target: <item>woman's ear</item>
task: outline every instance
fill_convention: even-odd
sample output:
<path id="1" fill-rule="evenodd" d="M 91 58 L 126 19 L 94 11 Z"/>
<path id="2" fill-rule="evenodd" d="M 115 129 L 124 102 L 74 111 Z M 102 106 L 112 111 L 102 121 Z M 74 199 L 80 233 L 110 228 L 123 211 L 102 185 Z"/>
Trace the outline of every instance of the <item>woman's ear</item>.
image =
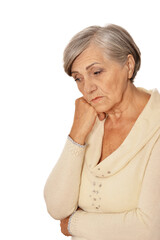
<path id="1" fill-rule="evenodd" d="M 128 79 L 131 79 L 133 75 L 135 67 L 135 61 L 132 55 L 130 53 L 127 57 L 127 62 L 126 62 L 128 69 Z"/>

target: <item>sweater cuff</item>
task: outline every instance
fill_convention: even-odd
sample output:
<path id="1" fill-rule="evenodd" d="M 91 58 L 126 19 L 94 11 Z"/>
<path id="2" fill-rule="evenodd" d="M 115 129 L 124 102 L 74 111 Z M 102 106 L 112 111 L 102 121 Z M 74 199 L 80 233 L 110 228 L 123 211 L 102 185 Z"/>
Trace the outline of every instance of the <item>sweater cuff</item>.
<path id="1" fill-rule="evenodd" d="M 76 145 L 80 147 L 85 148 L 86 147 L 86 143 L 83 145 L 80 144 L 76 142 L 68 135 L 68 140 L 69 140 Z"/>
<path id="2" fill-rule="evenodd" d="M 80 236 L 80 233 L 78 229 L 79 221 L 80 217 L 84 214 L 85 214 L 85 212 L 81 210 L 77 210 L 77 211 L 73 213 L 70 217 L 69 222 L 69 226 L 68 228 L 69 232 L 72 236 L 81 237 L 83 236 Z"/>
<path id="3" fill-rule="evenodd" d="M 76 212 L 77 211 L 74 211 L 69 218 L 68 226 L 67 229 L 68 227 L 68 231 L 72 236 L 71 229 L 70 231 L 71 220 L 73 216 Z"/>
<path id="4" fill-rule="evenodd" d="M 67 140 L 63 150 L 62 154 L 68 154 L 65 156 L 71 157 L 69 156 L 71 152 L 72 156 L 72 158 L 75 157 L 79 157 L 77 156 L 81 157 L 79 156 L 83 157 L 85 153 L 86 148 L 86 144 L 85 147 L 80 147 L 79 145 L 75 144 L 67 138 Z"/>

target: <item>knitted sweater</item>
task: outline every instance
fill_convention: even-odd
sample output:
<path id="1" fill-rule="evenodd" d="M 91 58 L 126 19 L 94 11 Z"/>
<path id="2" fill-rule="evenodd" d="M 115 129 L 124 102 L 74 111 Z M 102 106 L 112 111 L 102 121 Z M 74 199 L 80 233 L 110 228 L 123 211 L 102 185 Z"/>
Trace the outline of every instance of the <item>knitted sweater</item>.
<path id="1" fill-rule="evenodd" d="M 120 147 L 100 163 L 98 163 L 101 155 L 102 142 L 104 131 L 104 124 L 105 120 L 101 121 L 97 118 L 94 126 L 87 139 L 85 148 L 77 145 L 68 139 L 67 140 L 61 155 L 50 175 L 45 186 L 45 198 L 48 210 L 52 217 L 56 219 L 62 219 L 72 214 L 70 221 L 70 231 L 72 235 L 72 240 L 160 240 L 160 95 L 157 90 L 150 91 L 151 96 L 147 104 L 138 118 L 130 132 Z M 78 205 L 82 210 L 77 210 Z"/>

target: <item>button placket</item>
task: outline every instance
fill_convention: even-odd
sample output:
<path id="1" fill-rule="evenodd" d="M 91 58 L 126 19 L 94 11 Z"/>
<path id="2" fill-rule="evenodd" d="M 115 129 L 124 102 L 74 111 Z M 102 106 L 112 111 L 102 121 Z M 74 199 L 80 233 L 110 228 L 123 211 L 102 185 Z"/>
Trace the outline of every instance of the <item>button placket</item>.
<path id="1" fill-rule="evenodd" d="M 92 200 L 91 204 L 92 206 L 93 207 L 97 210 L 99 210 L 101 206 L 100 205 L 101 198 L 99 194 L 100 194 L 100 190 L 102 186 L 102 183 L 96 183 L 95 180 L 92 184 L 94 187 L 93 191 L 92 189 L 92 194 L 90 194 L 90 197 Z"/>

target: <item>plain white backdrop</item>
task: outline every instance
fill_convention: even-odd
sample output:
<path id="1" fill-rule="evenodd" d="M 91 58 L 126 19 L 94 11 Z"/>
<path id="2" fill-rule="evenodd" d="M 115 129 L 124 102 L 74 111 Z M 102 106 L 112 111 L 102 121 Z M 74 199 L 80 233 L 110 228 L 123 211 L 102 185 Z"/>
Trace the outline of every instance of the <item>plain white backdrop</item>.
<path id="1" fill-rule="evenodd" d="M 67 238 L 61 234 L 59 222 L 51 218 L 47 212 L 43 196 L 43 188 L 48 176 L 59 157 L 71 127 L 74 114 L 74 100 L 80 96 L 73 80 L 63 72 L 63 51 L 70 38 L 77 32 L 90 25 L 99 25 L 103 26 L 108 23 L 112 23 L 120 25 L 128 30 L 141 50 L 142 56 L 142 62 L 141 69 L 136 78 L 135 85 L 150 89 L 156 88 L 160 89 L 160 66 L 159 62 L 160 46 L 159 24 L 160 20 L 158 0 L 147 1 L 109 0 L 87 1 L 61 0 L 57 1 L 45 0 L 0 0 L 0 7 L 0 218 L 1 224 L 0 239 L 7 240 L 13 239 L 20 240 L 45 240 L 63 240 Z"/>

